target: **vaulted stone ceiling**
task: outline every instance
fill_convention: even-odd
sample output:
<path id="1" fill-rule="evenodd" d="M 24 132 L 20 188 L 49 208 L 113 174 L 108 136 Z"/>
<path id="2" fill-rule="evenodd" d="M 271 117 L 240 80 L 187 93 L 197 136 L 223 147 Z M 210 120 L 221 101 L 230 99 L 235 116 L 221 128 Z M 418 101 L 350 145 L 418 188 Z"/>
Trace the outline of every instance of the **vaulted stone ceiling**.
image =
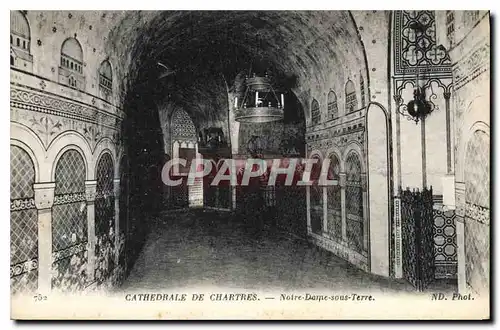
<path id="1" fill-rule="evenodd" d="M 109 52 L 122 59 L 118 74 L 122 77 L 122 90 L 141 98 L 146 90 L 148 98 L 155 98 L 155 103 L 172 102 L 188 111 L 192 117 L 200 119 L 216 117 L 220 114 L 227 115 L 227 93 L 239 73 L 252 69 L 272 69 L 306 106 L 308 101 L 305 96 L 310 88 L 317 88 L 328 83 L 336 74 L 344 79 L 347 68 L 366 69 L 365 54 L 353 20 L 349 11 L 159 11 L 121 12 L 121 21 L 113 28 L 108 37 Z M 166 71 L 158 62 L 175 71 L 173 75 L 158 79 Z"/>

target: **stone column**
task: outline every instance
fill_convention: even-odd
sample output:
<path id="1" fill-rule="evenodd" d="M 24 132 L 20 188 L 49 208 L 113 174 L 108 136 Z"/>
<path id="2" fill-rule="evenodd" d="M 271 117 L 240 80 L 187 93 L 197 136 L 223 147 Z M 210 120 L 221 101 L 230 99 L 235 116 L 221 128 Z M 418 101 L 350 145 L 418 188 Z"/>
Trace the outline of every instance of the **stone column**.
<path id="1" fill-rule="evenodd" d="M 34 183 L 35 205 L 38 211 L 38 292 L 42 294 L 49 294 L 52 288 L 51 278 L 52 266 L 52 207 L 54 199 L 55 182 L 49 182 L 45 183 Z"/>
<path id="2" fill-rule="evenodd" d="M 362 173 L 361 176 L 362 197 L 363 207 L 363 243 L 364 251 L 368 251 L 369 239 L 369 213 L 368 204 L 367 181 L 367 177 L 366 173 Z M 389 236 L 385 239 L 390 240 Z"/>
<path id="3" fill-rule="evenodd" d="M 327 195 L 327 187 L 325 186 L 326 187 L 322 187 L 323 195 L 323 222 L 322 220 L 323 227 L 322 225 L 323 236 L 328 236 L 328 214 Z"/>
<path id="4" fill-rule="evenodd" d="M 447 155 L 447 174 L 451 174 L 452 172 L 452 156 L 451 152 L 452 152 L 451 130 L 450 101 L 451 93 L 446 91 L 443 95 L 445 99 L 445 103 L 446 125 L 446 133 Z"/>
<path id="5" fill-rule="evenodd" d="M 119 251 L 120 231 L 121 230 L 119 221 L 120 217 L 119 201 L 120 195 L 120 179 L 116 177 L 113 181 L 114 185 L 114 192 L 115 224 L 114 235 L 115 233 L 115 242 L 114 242 L 116 254 L 115 252 L 115 265 L 118 265 L 119 257 Z"/>
<path id="6" fill-rule="evenodd" d="M 229 106 L 228 113 L 229 129 L 229 133 L 228 142 L 230 143 L 231 151 L 232 155 L 237 155 L 239 152 L 239 133 L 240 123 L 234 119 L 234 98 L 236 95 L 232 93 L 228 93 Z M 243 100 L 239 100 L 240 103 Z"/>
<path id="7" fill-rule="evenodd" d="M 341 190 L 341 210 L 342 232 L 342 239 L 343 243 L 347 244 L 347 224 L 346 203 L 346 174 L 345 172 L 341 172 L 340 174 L 339 172 L 339 183 Z"/>
<path id="8" fill-rule="evenodd" d="M 457 269 L 458 289 L 460 293 L 467 293 L 466 271 L 465 267 L 466 262 L 465 247 L 465 183 L 464 182 L 456 182 L 455 185 L 456 207 L 456 216 L 455 218 L 456 222 L 457 256 Z"/>
<path id="9" fill-rule="evenodd" d="M 86 193 L 87 207 L 87 214 L 88 236 L 88 249 L 87 253 L 88 257 L 88 279 L 90 283 L 94 282 L 94 275 L 96 257 L 95 256 L 95 247 L 96 243 L 95 226 L 95 206 L 96 190 L 97 180 L 90 180 L 85 182 Z"/>
<path id="10" fill-rule="evenodd" d="M 312 231 L 311 224 L 311 210 L 310 195 L 311 195 L 310 191 L 311 187 L 309 185 L 307 186 L 306 187 L 306 207 L 307 225 L 307 234 L 310 235 Z"/>

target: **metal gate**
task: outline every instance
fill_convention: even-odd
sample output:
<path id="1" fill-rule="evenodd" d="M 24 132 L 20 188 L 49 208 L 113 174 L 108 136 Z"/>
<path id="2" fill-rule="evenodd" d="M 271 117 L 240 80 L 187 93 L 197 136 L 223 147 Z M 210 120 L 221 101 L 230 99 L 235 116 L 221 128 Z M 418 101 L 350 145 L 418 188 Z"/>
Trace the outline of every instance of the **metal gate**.
<path id="1" fill-rule="evenodd" d="M 434 279 L 435 272 L 434 257 L 434 233 L 432 188 L 429 189 L 425 188 L 421 191 L 417 190 L 410 191 L 409 187 L 404 191 L 400 191 L 402 209 L 401 213 L 402 217 L 403 273 L 404 278 L 410 282 L 418 291 L 423 291 Z"/>

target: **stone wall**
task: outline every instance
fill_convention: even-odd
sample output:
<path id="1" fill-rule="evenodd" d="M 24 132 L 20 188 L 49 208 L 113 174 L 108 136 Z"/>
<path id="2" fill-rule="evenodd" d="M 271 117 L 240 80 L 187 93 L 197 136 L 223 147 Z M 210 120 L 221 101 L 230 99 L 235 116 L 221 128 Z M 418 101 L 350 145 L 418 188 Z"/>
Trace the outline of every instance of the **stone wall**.
<path id="1" fill-rule="evenodd" d="M 40 12 L 11 12 L 11 68 L 10 72 L 11 156 L 11 284 L 13 292 L 38 292 L 82 290 L 91 286 L 102 285 L 124 271 L 123 254 L 125 232 L 119 222 L 120 208 L 120 162 L 124 154 L 119 128 L 125 114 L 117 103 L 117 75 L 112 76 L 111 95 L 104 97 L 99 86 L 99 70 L 102 62 L 108 59 L 114 67 L 117 63 L 106 55 L 101 37 L 110 22 L 98 13 Z M 61 80 L 62 60 L 62 43 L 70 37 L 79 42 L 83 56 L 80 68 L 75 65 L 71 75 L 85 82 L 81 85 L 69 86 L 67 80 Z M 17 45 L 17 37 L 22 32 L 30 43 L 23 49 Z M 27 236 L 33 242 L 27 245 Z"/>
<path id="2" fill-rule="evenodd" d="M 458 255 L 458 273 L 459 289 L 464 292 L 471 290 L 477 293 L 489 293 L 490 247 L 489 241 L 490 233 L 490 193 L 489 189 L 490 183 L 490 78 L 490 17 L 487 11 L 461 11 L 453 13 L 454 28 L 446 35 L 453 67 L 453 77 L 452 106 L 454 118 L 454 156 L 455 200 L 456 216 Z M 446 25 L 446 17 L 441 17 L 441 22 Z M 450 14 L 441 11 L 441 15 Z"/>

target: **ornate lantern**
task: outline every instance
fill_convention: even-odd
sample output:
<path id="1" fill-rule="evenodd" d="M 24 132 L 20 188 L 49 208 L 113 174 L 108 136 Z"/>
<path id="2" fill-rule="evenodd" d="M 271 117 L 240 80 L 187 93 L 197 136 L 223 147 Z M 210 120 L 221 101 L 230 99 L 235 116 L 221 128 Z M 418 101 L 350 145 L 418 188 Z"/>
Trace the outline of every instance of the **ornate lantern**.
<path id="1" fill-rule="evenodd" d="M 255 123 L 262 123 L 282 120 L 284 116 L 284 94 L 276 92 L 272 85 L 271 79 L 267 73 L 263 76 L 258 76 L 254 73 L 252 77 L 245 77 L 245 92 L 240 102 L 237 96 L 234 101 L 234 108 L 235 120 L 240 122 Z"/>
<path id="2" fill-rule="evenodd" d="M 429 79 L 426 79 L 425 75 L 419 76 L 420 71 L 417 68 L 417 74 L 415 78 L 413 96 L 413 100 L 411 100 L 406 104 L 402 102 L 402 98 L 399 94 L 396 98 L 398 112 L 417 123 L 421 120 L 425 119 L 431 112 L 439 108 L 431 101 L 437 98 L 437 96 L 433 90 Z M 425 27 L 420 23 L 416 22 L 411 25 L 416 34 L 425 34 Z M 416 39 L 415 44 L 415 52 L 423 52 Z M 426 89 L 430 87 L 431 92 L 428 98 L 426 98 Z"/>

